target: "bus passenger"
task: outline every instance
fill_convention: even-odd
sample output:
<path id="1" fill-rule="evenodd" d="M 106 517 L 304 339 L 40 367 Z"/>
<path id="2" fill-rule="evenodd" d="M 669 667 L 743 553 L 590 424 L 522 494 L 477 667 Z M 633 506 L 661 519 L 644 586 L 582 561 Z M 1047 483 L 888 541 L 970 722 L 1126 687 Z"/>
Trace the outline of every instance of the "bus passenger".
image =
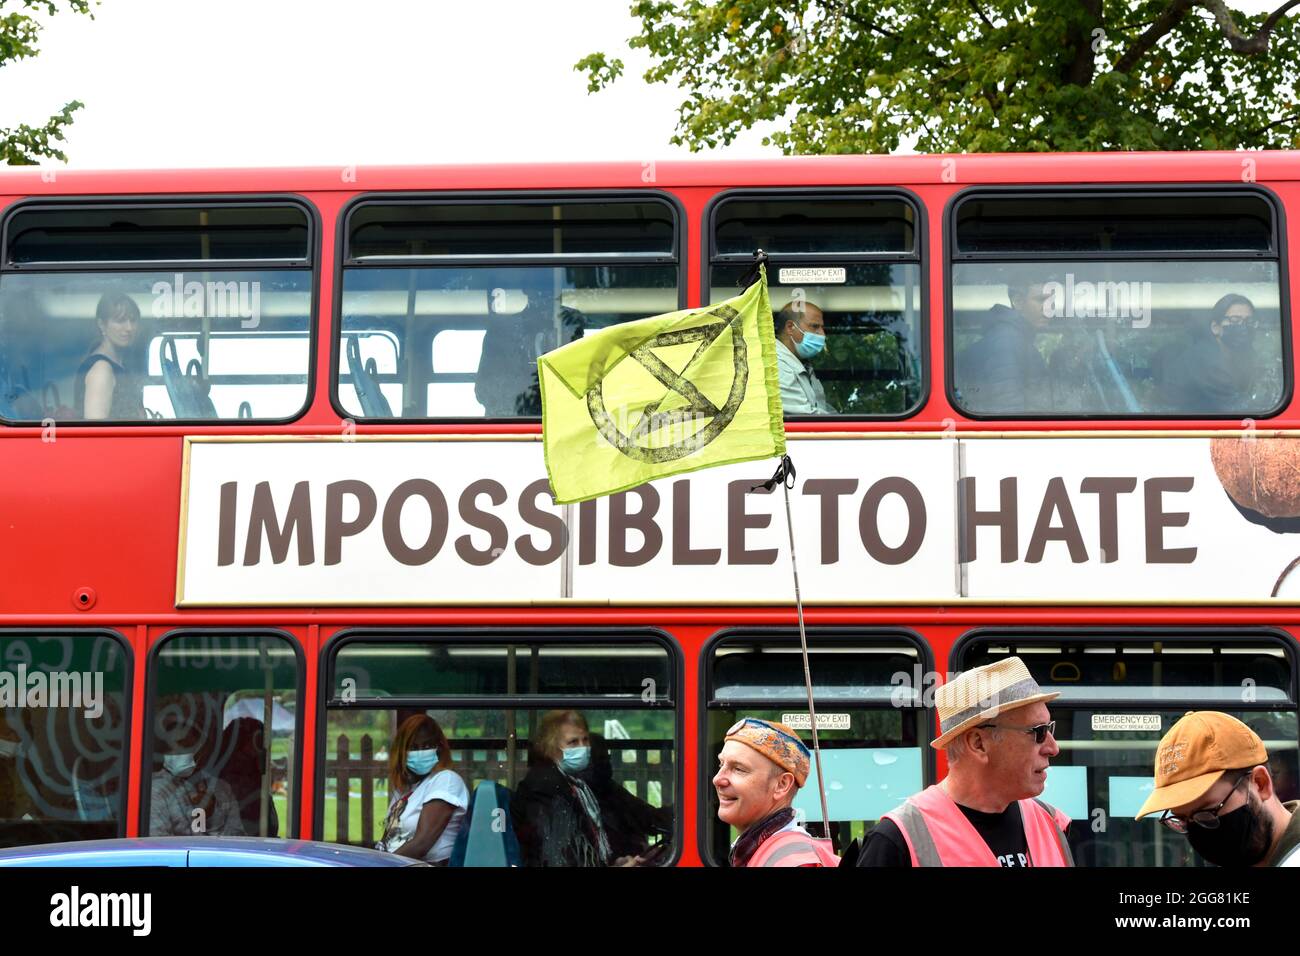
<path id="1" fill-rule="evenodd" d="M 220 753 L 223 762 L 218 772 L 219 778 L 229 786 L 239 808 L 244 833 L 274 837 L 278 835 L 278 817 L 274 802 L 269 797 L 270 780 L 266 780 L 266 752 L 262 722 L 252 717 L 240 717 L 230 722 L 223 732 Z M 267 791 L 267 826 L 262 833 L 261 810 L 264 786 Z"/>
<path id="2" fill-rule="evenodd" d="M 1213 305 L 1208 322 L 1204 320 L 1195 328 L 1190 339 L 1155 371 L 1162 379 L 1166 403 L 1173 412 L 1215 414 L 1239 413 L 1250 406 L 1252 386 L 1256 370 L 1253 347 L 1255 307 L 1249 298 L 1237 294 L 1226 294 Z"/>
<path id="3" fill-rule="evenodd" d="M 719 800 L 718 819 L 741 832 L 730 851 L 729 862 L 732 867 L 814 867 L 839 865 L 827 841 L 817 841 L 797 823 L 792 805 L 799 789 L 805 784 L 810 770 L 810 753 L 793 729 L 785 725 L 755 718 L 743 718 L 729 729 L 719 756 L 719 769 L 712 781 Z"/>
<path id="4" fill-rule="evenodd" d="M 779 384 L 784 414 L 835 414 L 837 410 L 827 401 L 823 387 L 809 363 L 823 351 L 826 344 L 824 317 L 822 310 L 812 303 L 793 299 L 780 309 L 774 317 Z"/>
<path id="5" fill-rule="evenodd" d="M 1282 803 L 1267 764 L 1269 757 L 1261 738 L 1244 722 L 1219 711 L 1190 712 L 1178 720 L 1161 740 L 1155 756 L 1155 787 L 1135 817 L 1163 810 L 1160 822 L 1185 836 L 1192 849 L 1207 862 L 1220 867 L 1279 866 L 1300 844 L 1300 801 Z"/>
<path id="6" fill-rule="evenodd" d="M 404 720 L 396 732 L 389 757 L 389 807 L 382 840 L 376 845 L 377 849 L 443 866 L 448 864 L 469 803 L 469 792 L 463 780 L 451 767 L 451 752 L 448 740 L 435 720 L 425 714 L 415 714 Z"/>
<path id="7" fill-rule="evenodd" d="M 196 758 L 202 743 L 202 736 L 197 725 L 191 724 L 171 739 L 161 733 L 163 769 L 153 774 L 151 785 L 149 836 L 188 836 L 198 834 L 233 836 L 244 835 L 238 805 L 228 785 L 206 769 L 197 766 Z"/>
<path id="8" fill-rule="evenodd" d="M 653 851 L 656 857 L 664 855 L 670 848 L 667 841 L 673 830 L 674 815 L 671 807 L 656 807 L 636 796 L 615 780 L 608 742 L 600 734 L 589 734 L 591 745 L 590 766 L 578 775 L 590 785 L 601 811 L 602 822 L 614 857 L 633 857 L 643 860 Z M 661 838 L 661 842 L 651 848 L 650 839 Z"/>
<path id="9" fill-rule="evenodd" d="M 101 297 L 96 308 L 96 318 L 99 340 L 77 369 L 74 385 L 74 406 L 86 420 L 139 420 L 145 418 L 142 384 L 131 368 L 136 364 L 135 343 L 140 330 L 141 316 L 135 301 L 121 292 L 109 292 Z"/>
<path id="10" fill-rule="evenodd" d="M 1045 788 L 1050 758 L 1059 753 L 1046 703 L 1060 694 L 1043 692 L 1021 660 L 1015 656 L 959 674 L 934 692 L 942 733 L 930 746 L 946 751 L 949 771 L 944 781 L 908 798 L 902 805 L 884 816 L 870 833 L 858 861 L 858 866 L 989 866 L 1015 867 L 1074 866 L 1065 834 L 1070 818 L 1036 798 Z"/>
<path id="11" fill-rule="evenodd" d="M 1050 321 L 1046 313 L 1046 303 L 1053 296 L 1044 282 L 1011 282 L 1007 287 L 1010 307 L 996 303 L 987 314 L 982 338 L 959 353 L 954 369 L 958 391 L 968 409 L 977 413 L 1008 412 L 1018 414 L 1051 411 L 1048 368 L 1036 344 L 1036 336 L 1046 329 Z"/>
<path id="12" fill-rule="evenodd" d="M 634 866 L 640 862 L 639 857 L 614 857 L 605 820 L 598 797 L 582 775 L 590 766 L 591 740 L 587 722 L 579 712 L 571 710 L 554 710 L 543 715 L 530 742 L 529 770 L 511 802 L 511 814 L 525 866 L 569 866 L 573 867 Z"/>

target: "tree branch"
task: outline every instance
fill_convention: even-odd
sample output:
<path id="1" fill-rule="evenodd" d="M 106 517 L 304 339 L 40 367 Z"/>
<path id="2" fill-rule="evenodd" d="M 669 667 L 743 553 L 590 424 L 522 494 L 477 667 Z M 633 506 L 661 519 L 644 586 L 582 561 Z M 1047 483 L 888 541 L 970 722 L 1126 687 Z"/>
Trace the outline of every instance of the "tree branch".
<path id="1" fill-rule="evenodd" d="M 901 43 L 907 42 L 904 36 L 886 29 L 877 25 L 872 21 L 864 18 L 855 13 L 847 4 L 838 4 L 839 12 L 852 22 L 865 29 Z M 929 50 L 924 50 L 925 54 L 934 61 L 945 68 L 952 67 L 950 63 Z"/>
<path id="2" fill-rule="evenodd" d="M 1275 127 L 1294 122 L 1300 118 L 1297 114 L 1300 110 L 1300 108 L 1294 108 L 1277 120 L 1251 131 L 1250 136 L 1254 136 L 1267 131 Z"/>
<path id="3" fill-rule="evenodd" d="M 1086 86 L 1090 83 L 1095 71 L 1095 55 L 1092 48 L 1091 29 L 1102 23 L 1102 9 L 1101 0 L 1080 0 L 1080 5 L 1088 15 L 1088 23 L 1070 26 L 1069 37 L 1075 53 L 1063 72 L 1063 79 L 1067 85 Z"/>
<path id="4" fill-rule="evenodd" d="M 1113 68 L 1115 72 L 1127 74 L 1147 53 L 1185 17 L 1195 0 L 1172 0 L 1169 6 L 1146 31 L 1142 33 L 1129 49 L 1122 55 Z"/>
<path id="5" fill-rule="evenodd" d="M 992 23 L 984 13 L 975 0 L 966 0 L 971 8 L 992 32 L 996 29 Z"/>
<path id="6" fill-rule="evenodd" d="M 1290 9 L 1300 5 L 1300 0 L 1289 0 L 1270 14 L 1257 32 L 1252 36 L 1247 37 L 1238 30 L 1231 13 L 1223 0 L 1199 0 L 1200 3 L 1212 12 L 1223 34 L 1234 52 L 1250 55 L 1268 52 L 1270 34 L 1280 19 Z"/>

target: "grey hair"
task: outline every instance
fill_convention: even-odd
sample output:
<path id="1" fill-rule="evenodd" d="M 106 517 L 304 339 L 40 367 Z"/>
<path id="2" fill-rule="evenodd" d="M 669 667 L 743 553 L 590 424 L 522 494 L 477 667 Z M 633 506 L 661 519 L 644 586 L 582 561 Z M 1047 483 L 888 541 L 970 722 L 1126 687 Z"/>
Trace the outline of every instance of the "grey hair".
<path id="1" fill-rule="evenodd" d="M 950 764 L 957 762 L 970 751 L 965 739 L 966 734 L 975 729 L 988 730 L 992 733 L 996 733 L 998 728 L 981 726 L 971 728 L 950 740 L 945 749 L 945 753 Z"/>

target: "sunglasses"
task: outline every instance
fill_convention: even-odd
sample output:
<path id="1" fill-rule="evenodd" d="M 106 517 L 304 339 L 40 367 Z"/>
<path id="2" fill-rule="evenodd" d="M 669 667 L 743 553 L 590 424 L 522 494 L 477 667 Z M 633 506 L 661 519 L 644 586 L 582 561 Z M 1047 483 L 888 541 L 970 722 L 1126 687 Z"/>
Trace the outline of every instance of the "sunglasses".
<path id="1" fill-rule="evenodd" d="M 1015 727 L 1006 725 L 990 724 L 978 725 L 982 728 L 994 728 L 1011 730 L 1034 735 L 1035 743 L 1040 744 L 1044 743 L 1048 733 L 1054 736 L 1056 721 L 1051 721 L 1046 723 L 1027 728 L 1023 727 Z"/>
<path id="2" fill-rule="evenodd" d="M 1190 824 L 1194 824 L 1205 829 L 1218 829 L 1220 822 L 1219 813 L 1224 805 L 1230 800 L 1242 782 L 1250 778 L 1252 770 L 1247 770 L 1235 783 L 1225 799 L 1214 807 L 1196 811 L 1186 818 L 1174 815 L 1168 810 L 1159 818 L 1160 822 L 1175 832 L 1186 834 Z"/>

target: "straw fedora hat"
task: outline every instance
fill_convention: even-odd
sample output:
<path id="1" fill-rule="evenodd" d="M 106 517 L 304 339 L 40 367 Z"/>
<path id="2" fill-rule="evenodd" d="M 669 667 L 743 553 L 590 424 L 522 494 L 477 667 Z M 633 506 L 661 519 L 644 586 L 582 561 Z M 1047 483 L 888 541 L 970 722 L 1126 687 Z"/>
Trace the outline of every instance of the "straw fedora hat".
<path id="1" fill-rule="evenodd" d="M 1043 692 L 1020 657 L 1012 656 L 996 662 L 961 673 L 935 690 L 935 704 L 939 714 L 941 735 L 930 744 L 934 749 L 943 749 L 951 740 L 977 725 L 1006 712 L 1060 696 L 1059 692 Z"/>

